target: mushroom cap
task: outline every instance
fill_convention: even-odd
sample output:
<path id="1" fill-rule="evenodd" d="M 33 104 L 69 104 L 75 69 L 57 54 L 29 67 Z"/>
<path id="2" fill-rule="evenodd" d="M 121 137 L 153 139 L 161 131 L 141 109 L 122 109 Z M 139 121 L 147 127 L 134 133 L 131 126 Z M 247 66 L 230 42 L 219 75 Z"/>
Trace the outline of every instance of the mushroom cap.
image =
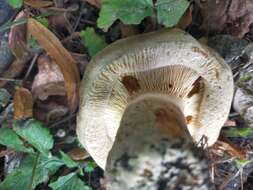
<path id="1" fill-rule="evenodd" d="M 149 96 L 159 96 L 173 102 L 181 111 L 185 117 L 185 122 L 189 131 L 195 142 L 198 142 L 205 137 L 207 146 L 214 144 L 227 117 L 229 112 L 233 95 L 233 79 L 231 69 L 225 64 L 223 59 L 212 50 L 201 44 L 191 36 L 182 30 L 176 29 L 164 29 L 164 30 L 143 34 L 120 40 L 112 44 L 100 52 L 92 59 L 85 72 L 84 78 L 81 85 L 81 97 L 80 108 L 77 119 L 77 134 L 80 141 L 101 168 L 105 168 L 107 159 L 109 152 L 113 145 L 124 112 L 129 105 L 142 97 Z"/>

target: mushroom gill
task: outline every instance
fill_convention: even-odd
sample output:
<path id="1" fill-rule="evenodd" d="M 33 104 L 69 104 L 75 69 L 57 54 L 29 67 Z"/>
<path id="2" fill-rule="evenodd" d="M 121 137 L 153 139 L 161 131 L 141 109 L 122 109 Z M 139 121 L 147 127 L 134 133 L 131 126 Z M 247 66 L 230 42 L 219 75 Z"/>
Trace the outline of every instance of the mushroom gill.
<path id="1" fill-rule="evenodd" d="M 231 103 L 233 92 L 233 82 L 231 70 L 216 53 L 202 45 L 196 40 L 186 33 L 178 29 L 167 29 L 160 31 L 136 36 L 121 40 L 111 45 L 95 56 L 90 63 L 87 69 L 82 83 L 81 96 L 81 101 L 77 124 L 77 133 L 80 141 L 100 167 L 105 168 L 108 155 L 114 143 L 119 128 L 121 127 L 123 115 L 130 111 L 136 112 L 139 106 L 145 103 L 146 111 L 142 110 L 142 114 L 137 114 L 139 118 L 128 117 L 129 125 L 137 127 L 139 120 L 147 120 L 147 124 L 151 124 L 160 130 L 162 135 L 169 139 L 174 139 L 180 136 L 187 138 L 188 130 L 195 142 L 199 142 L 204 136 L 208 147 L 217 140 L 220 130 L 228 115 Z M 133 104 L 137 109 L 128 109 Z M 144 132 L 145 130 L 145 125 L 141 125 Z"/>

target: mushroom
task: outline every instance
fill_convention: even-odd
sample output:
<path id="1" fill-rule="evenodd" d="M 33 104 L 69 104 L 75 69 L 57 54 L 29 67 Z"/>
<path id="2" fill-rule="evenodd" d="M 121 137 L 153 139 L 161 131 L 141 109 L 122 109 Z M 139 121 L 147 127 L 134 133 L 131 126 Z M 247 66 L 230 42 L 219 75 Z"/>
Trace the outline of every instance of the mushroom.
<path id="1" fill-rule="evenodd" d="M 79 139 L 91 156 L 101 168 L 106 169 L 109 153 L 115 142 L 116 134 L 119 141 L 121 139 L 119 134 L 117 135 L 119 128 L 129 128 L 128 132 L 126 136 L 130 136 L 135 133 L 135 129 L 140 127 L 146 139 L 161 139 L 165 138 L 175 140 L 181 137 L 187 139 L 191 136 L 195 142 L 199 142 L 204 139 L 206 147 L 214 144 L 227 117 L 230 109 L 233 93 L 233 79 L 231 70 L 215 52 L 207 47 L 201 44 L 191 36 L 182 30 L 176 29 L 164 29 L 164 30 L 143 34 L 117 41 L 103 50 L 94 57 L 87 68 L 81 87 L 81 97 L 80 108 L 77 119 L 77 134 Z M 148 132 L 148 126 L 152 126 Z M 163 138 L 154 137 L 159 135 Z M 119 148 L 122 153 L 123 148 Z M 125 140 L 130 144 L 126 137 Z M 140 135 L 135 137 L 140 138 Z"/>

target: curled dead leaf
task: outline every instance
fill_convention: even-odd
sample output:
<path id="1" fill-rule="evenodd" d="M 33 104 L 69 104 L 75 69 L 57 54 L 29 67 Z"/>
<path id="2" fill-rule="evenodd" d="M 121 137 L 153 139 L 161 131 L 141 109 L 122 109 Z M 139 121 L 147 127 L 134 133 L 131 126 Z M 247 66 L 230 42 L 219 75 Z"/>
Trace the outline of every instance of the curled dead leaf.
<path id="1" fill-rule="evenodd" d="M 244 160 L 246 159 L 246 155 L 245 151 L 236 145 L 234 144 L 226 138 L 222 137 L 220 137 L 218 141 L 214 144 L 214 147 L 216 147 L 216 149 L 224 152 L 228 153 L 230 156 L 240 158 L 238 159 Z"/>
<path id="2" fill-rule="evenodd" d="M 89 157 L 90 156 L 86 150 L 82 148 L 76 148 L 72 149 L 72 150 L 68 152 L 69 156 L 74 160 L 78 161 L 79 160 L 83 160 Z"/>
<path id="3" fill-rule="evenodd" d="M 62 73 L 64 78 L 64 82 L 67 94 L 69 104 L 71 112 L 73 112 L 76 110 L 79 100 L 79 91 L 80 75 L 76 64 L 70 53 L 65 49 L 59 40 L 54 34 L 41 24 L 37 21 L 35 19 L 29 18 L 28 21 L 28 33 L 32 35 L 38 42 L 46 51 L 54 62 L 58 65 Z"/>
<path id="4" fill-rule="evenodd" d="M 33 116 L 33 99 L 32 95 L 28 89 L 24 88 L 17 88 L 16 92 L 15 92 L 13 100 L 14 114 L 14 118 L 17 119 L 21 119 L 28 118 Z"/>
<path id="5" fill-rule="evenodd" d="M 26 47 L 26 25 L 24 24 L 22 25 L 12 26 L 10 30 L 8 43 L 11 50 L 15 56 L 16 58 L 11 64 L 8 68 L 0 77 L 4 79 L 4 78 L 11 79 L 17 76 L 22 72 L 31 56 L 30 55 Z M 17 22 L 21 20 L 26 19 L 27 17 L 25 13 L 21 11 L 17 16 L 14 21 Z M 8 80 L 0 80 L 0 87 L 3 87 L 8 81 Z"/>
<path id="6" fill-rule="evenodd" d="M 65 96 L 66 94 L 65 88 L 64 85 L 64 79 L 62 74 L 58 65 L 53 62 L 49 57 L 48 55 L 42 54 L 38 59 L 38 67 L 39 71 L 37 75 L 36 75 L 32 85 L 32 92 L 34 96 L 35 99 L 38 98 L 41 100 L 45 100 L 50 96 L 56 95 Z"/>
<path id="7" fill-rule="evenodd" d="M 22 25 L 13 26 L 11 27 L 9 35 L 9 46 L 12 52 L 15 56 L 18 59 L 22 59 L 22 58 L 27 51 L 26 44 L 26 25 L 24 24 L 20 24 Z M 17 22 L 23 20 L 27 18 L 26 14 L 22 11 L 17 15 L 17 16 L 14 21 L 15 22 Z"/>

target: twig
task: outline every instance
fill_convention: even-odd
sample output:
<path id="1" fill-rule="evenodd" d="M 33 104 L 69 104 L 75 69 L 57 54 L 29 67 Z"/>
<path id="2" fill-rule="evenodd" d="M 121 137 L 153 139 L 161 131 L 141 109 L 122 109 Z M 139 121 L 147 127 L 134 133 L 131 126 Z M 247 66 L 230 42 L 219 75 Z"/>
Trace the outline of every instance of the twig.
<path id="1" fill-rule="evenodd" d="M 30 65 L 23 79 L 23 83 L 25 83 L 26 80 L 30 74 L 31 71 L 36 62 L 37 59 L 39 55 L 39 53 L 36 53 L 32 60 Z"/>
<path id="2" fill-rule="evenodd" d="M 22 82 L 22 80 L 18 79 L 5 78 L 1 78 L 0 76 L 0 81 L 4 81 L 15 82 Z"/>

